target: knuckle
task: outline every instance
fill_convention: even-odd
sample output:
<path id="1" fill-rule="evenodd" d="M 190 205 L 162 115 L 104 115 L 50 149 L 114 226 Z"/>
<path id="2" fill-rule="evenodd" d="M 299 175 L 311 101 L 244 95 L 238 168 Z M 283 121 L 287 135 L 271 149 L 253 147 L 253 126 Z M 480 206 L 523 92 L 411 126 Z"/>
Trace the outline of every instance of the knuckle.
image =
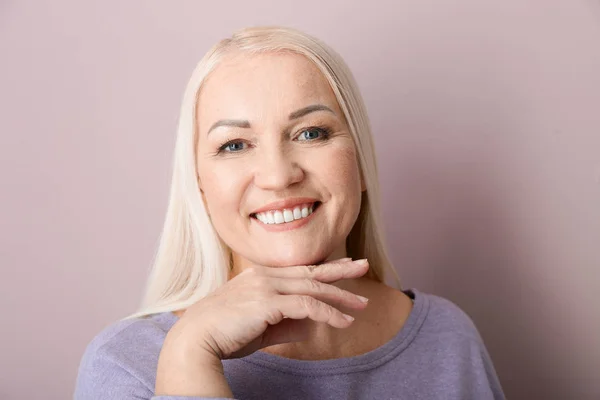
<path id="1" fill-rule="evenodd" d="M 335 315 L 339 313 L 339 310 L 338 310 L 331 306 L 327 306 L 326 309 L 327 314 L 330 319 L 334 317 Z"/>
<path id="2" fill-rule="evenodd" d="M 334 293 L 337 297 L 346 298 L 348 298 L 354 296 L 353 294 L 347 291 L 342 289 L 335 286 L 332 286 Z"/>
<path id="3" fill-rule="evenodd" d="M 308 265 L 304 265 L 306 266 L 302 266 L 302 271 L 305 276 L 310 277 L 314 276 L 314 266 Z"/>
<path id="4" fill-rule="evenodd" d="M 304 283 L 307 289 L 314 292 L 322 291 L 322 284 L 319 282 L 313 279 L 309 278 L 305 278 Z"/>
<path id="5" fill-rule="evenodd" d="M 302 307 L 306 309 L 310 309 L 315 307 L 317 302 L 313 297 L 304 295 L 300 295 L 302 296 L 298 296 L 298 301 L 301 307 Z"/>
<path id="6" fill-rule="evenodd" d="M 267 321 L 270 325 L 274 325 L 279 322 L 284 318 L 283 314 L 280 310 L 274 309 L 276 310 L 271 310 L 267 312 L 266 317 Z"/>

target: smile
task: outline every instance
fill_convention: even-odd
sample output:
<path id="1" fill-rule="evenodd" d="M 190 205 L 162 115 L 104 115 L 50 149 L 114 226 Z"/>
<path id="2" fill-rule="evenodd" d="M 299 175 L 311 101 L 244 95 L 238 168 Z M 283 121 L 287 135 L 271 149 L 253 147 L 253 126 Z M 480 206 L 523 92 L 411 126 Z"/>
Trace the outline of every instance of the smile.
<path id="1" fill-rule="evenodd" d="M 297 205 L 293 208 L 287 208 L 279 210 L 271 210 L 253 214 L 251 215 L 265 225 L 277 225 L 290 223 L 298 220 L 302 220 L 307 218 L 317 209 L 321 202 L 316 202 L 314 203 L 309 203 Z"/>

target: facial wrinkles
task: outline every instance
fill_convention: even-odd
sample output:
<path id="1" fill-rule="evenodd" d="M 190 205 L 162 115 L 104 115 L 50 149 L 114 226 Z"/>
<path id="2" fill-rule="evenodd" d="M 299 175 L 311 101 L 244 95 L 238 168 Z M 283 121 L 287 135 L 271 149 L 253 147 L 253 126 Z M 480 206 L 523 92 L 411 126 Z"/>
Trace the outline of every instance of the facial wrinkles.
<path id="1" fill-rule="evenodd" d="M 211 203 L 219 229 L 227 243 L 246 258 L 283 261 L 292 256 L 298 261 L 307 249 L 313 249 L 307 253 L 323 257 L 334 241 L 337 246 L 342 243 L 352 222 L 356 200 L 347 190 L 355 186 L 355 170 L 349 153 L 353 151 L 344 137 L 336 134 L 331 142 L 296 142 L 298 130 L 326 123 L 334 132 L 345 129 L 343 122 L 319 112 L 291 121 L 287 120 L 289 113 L 307 105 L 321 103 L 331 107 L 336 113 L 340 112 L 334 95 L 328 92 L 326 80 L 315 81 L 314 71 L 304 65 L 287 64 L 285 60 L 256 64 L 251 61 L 238 68 L 231 65 L 214 76 L 213 86 L 205 94 L 210 101 L 201 103 L 207 125 L 203 125 L 204 133 L 214 121 L 227 118 L 249 120 L 252 129 L 224 128 L 209 139 L 210 149 L 204 148 L 201 161 Z M 304 195 L 315 196 L 324 202 L 319 223 L 310 226 L 310 234 L 287 233 L 275 235 L 263 232 L 249 216 L 250 212 L 268 202 L 283 198 Z M 279 163 L 289 163 L 288 168 L 302 168 L 304 172 L 302 180 L 278 189 L 256 187 L 253 183 L 253 165 L 265 168 L 267 164 L 260 166 L 260 162 L 270 157 L 277 157 Z M 239 139 L 251 147 L 236 154 L 226 153 L 222 156 L 213 156 L 216 146 L 232 139 Z M 277 246 L 269 254 L 265 254 L 265 245 Z M 268 169 L 264 169 L 260 173 L 269 173 Z"/>

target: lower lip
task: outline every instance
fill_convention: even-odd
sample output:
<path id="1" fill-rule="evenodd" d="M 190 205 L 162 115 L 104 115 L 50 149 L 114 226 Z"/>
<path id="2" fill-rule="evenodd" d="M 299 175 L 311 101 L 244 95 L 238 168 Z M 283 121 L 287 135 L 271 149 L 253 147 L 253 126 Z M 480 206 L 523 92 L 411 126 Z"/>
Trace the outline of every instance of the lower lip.
<path id="1" fill-rule="evenodd" d="M 313 217 L 321 208 L 322 204 L 319 205 L 311 214 L 304 218 L 299 219 L 291 222 L 279 224 L 265 224 L 256 218 L 250 217 L 263 228 L 269 232 L 280 232 L 287 231 L 300 228 L 310 222 Z"/>

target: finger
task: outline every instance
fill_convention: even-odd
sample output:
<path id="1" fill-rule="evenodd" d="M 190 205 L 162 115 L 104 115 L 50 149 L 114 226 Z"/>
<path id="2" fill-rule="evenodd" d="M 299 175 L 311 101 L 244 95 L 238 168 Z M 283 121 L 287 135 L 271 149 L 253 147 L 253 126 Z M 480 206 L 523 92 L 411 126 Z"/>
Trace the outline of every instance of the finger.
<path id="1" fill-rule="evenodd" d="M 281 294 L 309 295 L 330 304 L 335 303 L 336 306 L 344 306 L 362 309 L 364 308 L 368 300 L 351 292 L 320 281 L 308 278 L 288 279 L 290 278 L 276 278 L 270 277 L 270 285 Z"/>
<path id="2" fill-rule="evenodd" d="M 352 261 L 351 260 L 353 259 L 349 257 L 344 257 L 346 258 L 336 259 L 338 260 L 334 260 L 328 261 L 332 263 L 338 262 L 337 263 Z"/>
<path id="3" fill-rule="evenodd" d="M 334 327 L 341 328 L 347 327 L 352 323 L 353 317 L 345 314 L 331 306 L 310 296 L 302 295 L 279 295 L 274 298 L 274 307 L 286 317 L 298 320 L 308 318 L 314 321 L 326 323 Z"/>
<path id="4" fill-rule="evenodd" d="M 297 267 L 267 267 L 258 265 L 254 265 L 243 270 L 239 275 L 246 274 L 253 274 L 251 273 L 262 275 L 287 277 L 286 273 L 281 274 L 277 271 Z M 352 259 L 348 257 L 346 258 L 340 258 L 342 259 L 328 261 L 328 264 L 341 263 L 346 263 L 352 260 Z M 317 265 L 306 266 L 306 267 L 313 268 L 317 267 Z M 288 277 L 296 277 L 291 275 Z M 326 265 L 324 264 L 318 264 L 321 265 Z"/>
<path id="5" fill-rule="evenodd" d="M 356 278 L 365 274 L 369 267 L 367 259 L 347 262 L 343 262 L 327 263 L 315 266 L 298 266 L 282 268 L 272 268 L 268 273 L 269 276 L 284 278 L 306 278 L 315 279 L 324 282 L 329 283 L 344 279 Z"/>

